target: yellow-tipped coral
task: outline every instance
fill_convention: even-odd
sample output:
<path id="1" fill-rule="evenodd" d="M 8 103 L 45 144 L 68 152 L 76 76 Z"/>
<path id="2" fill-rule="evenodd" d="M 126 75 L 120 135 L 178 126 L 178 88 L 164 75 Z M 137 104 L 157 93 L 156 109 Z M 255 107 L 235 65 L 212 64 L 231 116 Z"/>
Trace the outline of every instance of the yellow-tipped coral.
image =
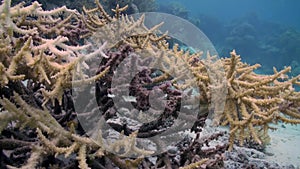
<path id="1" fill-rule="evenodd" d="M 255 128 L 259 126 L 259 130 L 264 130 L 266 135 L 269 128 L 269 124 L 281 121 L 287 123 L 298 124 L 300 123 L 299 114 L 299 110 L 296 110 L 299 105 L 298 98 L 299 100 L 299 93 L 294 90 L 293 85 L 296 85 L 297 80 L 299 80 L 300 76 L 290 79 L 286 78 L 282 80 L 281 77 L 286 77 L 286 73 L 290 72 L 290 67 L 287 67 L 283 70 L 279 72 L 275 71 L 273 75 L 258 75 L 252 71 L 260 66 L 256 65 L 251 66 L 241 62 L 240 56 L 233 51 L 230 58 L 223 60 L 227 77 L 228 94 L 226 100 L 226 106 L 220 122 L 224 125 L 230 125 L 230 145 L 232 146 L 237 134 L 242 145 L 244 139 L 250 137 L 258 143 L 262 143 L 261 137 L 259 138 Z M 282 107 L 285 103 L 289 102 L 290 106 L 283 109 Z M 250 135 L 245 135 L 246 130 Z"/>
<path id="2" fill-rule="evenodd" d="M 72 85 L 79 86 L 97 81 L 104 82 L 102 87 L 111 83 L 113 68 L 118 66 L 121 57 L 129 53 L 139 57 L 140 61 L 145 61 L 152 56 L 157 62 L 153 63 L 165 71 L 152 79 L 154 83 L 161 84 L 165 81 L 171 82 L 173 92 L 184 90 L 191 86 L 197 85 L 201 94 L 198 99 L 204 107 L 202 116 L 207 115 L 209 111 L 214 111 L 214 123 L 230 127 L 229 150 L 233 147 L 235 140 L 243 144 L 245 139 L 250 139 L 262 145 L 271 124 L 281 122 L 293 124 L 300 124 L 300 93 L 294 90 L 294 85 L 300 85 L 300 75 L 290 78 L 286 75 L 292 68 L 287 67 L 280 71 L 275 70 L 273 75 L 261 75 L 254 72 L 260 65 L 249 65 L 241 61 L 241 57 L 232 51 L 229 58 L 216 59 L 208 53 L 205 60 L 202 52 L 192 54 L 179 49 L 178 44 L 169 48 L 167 32 L 159 36 L 159 28 L 163 23 L 147 28 L 144 24 L 144 14 L 137 20 L 122 14 L 129 6 L 118 6 L 112 10 L 115 16 L 110 16 L 96 0 L 96 8 L 90 9 L 83 8 L 83 13 L 63 7 L 47 11 L 43 10 L 39 2 L 34 2 L 27 6 L 22 3 L 11 7 L 11 0 L 4 0 L 0 6 L 0 105 L 0 133 L 7 128 L 16 128 L 33 131 L 35 138 L 29 141 L 20 140 L 20 145 L 31 145 L 27 147 L 32 153 L 24 167 L 33 168 L 41 165 L 41 161 L 48 155 L 53 155 L 57 157 L 61 154 L 68 158 L 73 156 L 79 165 L 70 167 L 91 168 L 90 160 L 98 159 L 93 164 L 101 168 L 103 164 L 114 162 L 109 167 L 130 168 L 136 168 L 141 164 L 146 164 L 144 157 L 152 154 L 153 151 L 141 149 L 135 144 L 139 131 L 126 131 L 128 136 L 124 135 L 107 149 L 103 144 L 102 131 L 98 131 L 96 141 L 84 135 L 76 119 L 74 107 L 69 95 L 72 95 Z M 88 75 L 82 71 L 90 68 L 86 63 L 97 57 L 103 60 L 104 68 L 96 74 Z M 187 160 L 182 164 L 178 163 L 176 167 L 189 168 L 199 168 L 210 160 L 201 157 L 202 160 L 193 161 Z M 108 109 L 102 114 L 107 118 L 115 113 L 110 98 L 100 95 Z M 95 50 L 87 40 L 86 46 L 79 42 L 94 37 L 99 48 Z M 120 152 L 125 156 L 137 154 L 137 160 L 117 156 L 107 151 Z M 163 166 L 171 166 L 164 153 L 157 162 Z M 170 78 L 174 72 L 182 75 L 174 78 Z M 208 105 L 213 106 L 214 110 L 209 110 Z M 195 139 L 189 148 L 199 140 Z M 109 92 L 103 94 L 113 97 Z M 123 124 L 123 131 L 128 128 Z M 227 146 L 217 147 L 222 150 Z M 74 79 L 74 73 L 78 76 Z M 52 100 L 52 104 L 47 103 Z"/>

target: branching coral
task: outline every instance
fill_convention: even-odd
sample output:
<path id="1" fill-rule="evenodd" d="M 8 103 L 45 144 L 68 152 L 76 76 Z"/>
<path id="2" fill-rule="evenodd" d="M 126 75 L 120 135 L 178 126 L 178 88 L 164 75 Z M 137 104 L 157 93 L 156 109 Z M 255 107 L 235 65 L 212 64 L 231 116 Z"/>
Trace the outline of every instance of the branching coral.
<path id="1" fill-rule="evenodd" d="M 300 85 L 300 75 L 289 79 L 286 74 L 291 70 L 290 66 L 278 72 L 274 67 L 274 75 L 261 75 L 253 72 L 259 65 L 249 65 L 242 62 L 240 56 L 233 51 L 230 58 L 217 59 L 208 53 L 205 58 L 201 52 L 192 54 L 188 51 L 180 50 L 179 45 L 169 46 L 167 42 L 167 33 L 160 35 L 159 28 L 161 24 L 148 28 L 144 25 L 144 15 L 137 20 L 122 14 L 129 7 L 117 5 L 113 12 L 115 16 L 110 16 L 97 0 L 96 8 L 90 9 L 83 8 L 83 14 L 63 7 L 47 11 L 43 10 L 38 2 L 34 2 L 30 5 L 25 7 L 23 3 L 10 7 L 10 0 L 4 0 L 0 7 L 0 78 L 1 107 L 0 112 L 0 132 L 4 133 L 0 138 L 1 157 L 7 157 L 3 150 L 15 149 L 12 154 L 21 152 L 23 162 L 27 159 L 27 163 L 18 163 L 14 167 L 8 159 L 5 163 L 11 168 L 24 166 L 22 168 L 49 167 L 45 162 L 51 158 L 55 159 L 64 158 L 60 162 L 54 161 L 53 165 L 61 165 L 65 159 L 71 159 L 72 163 L 68 166 L 73 168 L 77 159 L 79 168 L 136 168 L 140 166 L 198 168 L 204 166 L 221 166 L 221 153 L 227 149 L 227 144 L 210 149 L 203 149 L 204 145 L 225 133 L 220 133 L 207 138 L 199 137 L 207 116 L 210 111 L 214 112 L 213 124 L 229 125 L 230 129 L 229 147 L 231 148 L 237 139 L 242 145 L 245 139 L 251 139 L 262 145 L 261 130 L 266 135 L 271 123 L 283 122 L 294 124 L 300 123 L 300 94 L 293 89 L 294 85 Z M 157 121 L 153 120 L 138 129 L 129 128 L 126 124 L 113 123 L 113 120 L 118 118 L 111 95 L 114 90 L 122 90 L 121 85 L 116 88 L 112 87 L 114 73 L 119 65 L 128 57 L 134 59 L 126 67 L 141 66 L 143 69 L 135 75 L 130 84 L 131 95 L 137 98 L 129 102 L 140 110 L 148 110 L 152 102 L 146 99 L 156 91 L 165 91 L 168 95 L 166 101 L 165 109 Z M 98 105 L 109 125 L 121 132 L 120 139 L 106 147 L 104 143 L 101 130 L 97 131 L 95 139 L 88 137 L 76 118 L 74 104 L 71 95 L 77 92 L 71 90 L 73 86 L 80 86 L 96 82 L 96 97 Z M 136 139 L 158 134 L 174 124 L 174 119 L 180 116 L 181 131 L 190 130 L 184 125 L 191 120 L 196 121 L 191 130 L 197 132 L 197 137 L 182 149 L 179 160 L 169 154 L 158 155 L 156 162 L 151 162 L 143 156 L 152 155 L 153 151 L 141 149 L 136 143 Z M 198 112 L 196 120 L 188 114 L 181 113 L 179 108 L 183 101 L 191 105 L 196 104 L 195 99 L 200 101 L 200 110 L 191 109 Z M 86 74 L 83 70 L 94 69 L 86 63 L 93 62 L 94 58 L 99 58 L 103 61 L 97 66 L 97 74 Z M 197 87 L 201 94 L 193 97 L 186 97 L 191 93 L 195 92 Z M 94 112 L 77 112 L 78 116 L 87 116 Z M 128 117 L 146 120 L 142 117 L 135 117 L 135 112 L 128 110 L 132 115 Z M 107 151 L 122 152 L 123 158 Z M 137 154 L 137 159 L 125 158 L 132 154 Z M 159 111 L 153 108 L 150 112 L 154 114 Z M 96 50 L 90 43 L 97 43 Z M 129 69 L 124 70 L 123 79 Z M 30 156 L 25 154 L 31 150 Z M 85 45 L 82 40 L 88 40 Z M 16 127 L 21 131 L 15 132 Z M 155 91 L 148 91 L 149 87 Z M 177 149 L 181 145 L 174 145 Z"/>
<path id="2" fill-rule="evenodd" d="M 225 109 L 221 119 L 223 125 L 230 124 L 231 134 L 230 142 L 232 146 L 237 134 L 241 144 L 248 137 L 250 137 L 258 143 L 262 143 L 261 137 L 259 138 L 255 127 L 259 126 L 258 130 L 264 130 L 266 135 L 269 128 L 269 124 L 281 121 L 286 123 L 297 124 L 300 122 L 299 117 L 299 111 L 297 108 L 299 105 L 299 93 L 295 91 L 293 87 L 299 80 L 300 76 L 289 79 L 286 74 L 292 68 L 288 67 L 279 72 L 274 68 L 274 75 L 262 75 L 256 74 L 252 71 L 260 66 L 257 64 L 252 66 L 242 63 L 239 56 L 233 51 L 230 59 L 224 59 L 224 64 L 227 75 L 227 80 L 228 92 Z M 281 107 L 288 102 L 290 105 L 284 109 Z M 245 135 L 246 129 L 251 134 Z"/>
<path id="3" fill-rule="evenodd" d="M 64 129 L 51 115 L 49 112 L 45 111 L 32 107 L 25 102 L 16 92 L 14 98 L 15 103 L 10 102 L 8 99 L 2 99 L 0 103 L 6 110 L 10 112 L 11 120 L 18 119 L 20 124 L 24 127 L 37 128 L 37 135 L 41 143 L 42 147 L 32 147 L 32 154 L 28 161 L 27 165 L 33 168 L 39 164 L 37 161 L 38 160 L 42 161 L 44 155 L 43 155 L 42 151 L 48 151 L 48 156 L 55 153 L 55 157 L 62 153 L 66 158 L 72 154 L 76 153 L 79 161 L 79 168 L 88 168 L 87 161 L 86 163 L 87 158 L 95 158 L 104 156 L 105 151 L 101 142 L 96 142 L 92 139 L 84 136 L 80 136 Z M 124 146 L 131 145 L 134 149 L 134 142 L 128 141 L 130 142 L 124 142 Z M 109 157 L 122 163 L 122 160 L 114 156 L 109 155 Z M 137 165 L 133 162 L 127 165 L 127 168 L 131 168 L 130 165 Z M 21 107 L 17 109 L 17 105 Z M 136 136 L 132 135 L 132 139 Z M 10 145 L 14 143 L 6 143 Z M 48 135 L 49 139 L 45 136 Z M 86 157 L 88 153 L 89 157 Z M 54 139 L 49 138 L 51 137 Z"/>
<path id="4" fill-rule="evenodd" d="M 98 55 L 103 56 L 103 47 L 95 51 L 90 54 L 86 55 L 82 51 L 91 51 L 88 45 L 78 46 L 78 41 L 80 36 L 84 36 L 87 31 L 81 24 L 79 14 L 75 11 L 70 10 L 64 7 L 45 12 L 36 1 L 25 8 L 22 3 L 10 8 L 10 1 L 3 1 L 1 8 L 1 27 L 1 44 L 4 48 L 1 51 L 1 87 L 10 92 L 11 82 L 22 84 L 26 80 L 31 81 L 29 83 L 37 85 L 39 89 L 35 93 L 42 94 L 44 110 L 52 106 L 47 104 L 48 100 L 52 100 L 52 105 L 56 107 L 56 100 L 61 106 L 65 96 L 65 90 L 70 88 L 73 85 L 78 85 L 92 82 L 104 76 L 109 69 L 109 66 L 101 72 L 93 77 L 87 78 L 83 73 L 80 81 L 71 81 L 72 76 L 78 65 L 86 60 L 90 60 Z M 37 134 L 44 148 L 49 149 L 56 154 L 65 154 L 67 157 L 74 152 L 78 152 L 79 168 L 87 168 L 86 159 L 89 152 L 94 150 L 95 144 L 88 138 L 74 135 L 74 130 L 67 131 L 57 122 L 49 112 L 32 107 L 25 102 L 17 93 L 12 93 L 7 96 L 11 100 L 5 98 L 1 100 L 1 105 L 6 110 L 1 113 L 1 122 L 2 120 L 1 131 L 7 126 L 9 122 L 17 120 L 21 128 L 37 128 Z M 36 161 L 36 153 L 32 150 L 32 158 L 29 158 L 29 166 L 33 167 L 38 164 Z M 136 165 L 134 161 L 126 160 L 126 168 L 132 168 L 131 165 Z M 111 156 L 113 161 L 123 164 L 119 158 Z M 101 156 L 105 153 L 98 148 L 97 154 Z M 52 140 L 42 133 L 46 132 L 48 136 L 54 136 L 54 140 Z M 120 14 L 118 7 L 115 11 L 118 19 Z M 131 24 L 138 24 L 142 21 L 135 23 L 132 19 Z M 135 143 L 129 143 L 133 149 Z M 58 147 L 57 144 L 64 145 L 63 147 Z M 17 91 L 23 95 L 22 91 Z M 14 98 L 10 97 L 14 94 Z"/>
<path id="5" fill-rule="evenodd" d="M 128 6 L 128 10 L 125 11 L 125 14 L 130 14 L 142 12 L 152 12 L 156 10 L 157 9 L 157 5 L 155 0 L 142 1 L 138 0 L 125 0 L 111 1 L 107 1 L 103 0 L 105 1 L 100 1 L 109 14 L 113 14 L 112 13 L 111 9 L 113 9 L 119 4 L 120 6 L 124 6 L 126 5 Z"/>
<path id="6" fill-rule="evenodd" d="M 3 78 L 1 81 L 1 86 L 5 86 L 8 82 L 8 80 L 22 80 L 31 79 L 37 82 L 43 83 L 45 87 L 42 89 L 45 99 L 44 105 L 50 98 L 53 102 L 56 97 L 61 104 L 62 99 L 61 99 L 64 89 L 71 86 L 71 78 L 72 72 L 77 64 L 84 61 L 82 50 L 88 48 L 88 45 L 78 46 L 78 41 L 85 30 L 81 25 L 81 22 L 76 11 L 70 10 L 65 7 L 58 8 L 50 11 L 44 11 L 37 2 L 33 2 L 31 5 L 24 7 L 22 3 L 10 8 L 10 1 L 3 1 L 1 8 L 1 26 L 2 24 L 1 34 L 3 45 L 8 47 L 1 56 L 2 63 L 1 64 L 1 75 Z"/>
<path id="7" fill-rule="evenodd" d="M 92 37 L 94 42 L 102 43 L 107 42 L 109 48 L 117 47 L 124 43 L 129 45 L 135 48 L 144 48 L 148 45 L 152 45 L 153 44 L 162 46 L 167 47 L 164 41 L 168 34 L 166 33 L 160 36 L 157 35 L 158 29 L 162 23 L 154 26 L 151 28 L 147 28 L 144 24 L 144 18 L 143 14 L 138 20 L 133 19 L 133 18 L 126 15 L 121 15 L 121 13 L 125 11 L 128 6 L 120 7 L 117 5 L 116 9 L 113 9 L 114 15 L 113 17 L 109 16 L 104 10 L 100 3 L 96 0 L 97 8 L 87 9 L 83 8 L 84 13 L 82 17 L 88 29 L 92 32 L 94 32 Z"/>

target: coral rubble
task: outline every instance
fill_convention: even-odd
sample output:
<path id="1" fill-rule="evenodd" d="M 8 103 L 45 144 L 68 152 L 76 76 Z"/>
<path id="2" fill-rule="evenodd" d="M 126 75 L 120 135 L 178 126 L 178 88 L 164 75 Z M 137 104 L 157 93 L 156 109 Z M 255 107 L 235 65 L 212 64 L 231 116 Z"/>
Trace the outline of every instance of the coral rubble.
<path id="1" fill-rule="evenodd" d="M 203 59 L 203 52 L 193 53 L 182 51 L 178 45 L 169 46 L 167 33 L 158 35 L 159 24 L 148 29 L 144 24 L 144 16 L 136 20 L 122 13 L 130 6 L 117 6 L 112 10 L 113 16 L 109 15 L 97 0 L 96 7 L 91 9 L 83 8 L 83 13 L 63 7 L 47 11 L 42 9 L 41 4 L 34 2 L 25 7 L 23 2 L 11 7 L 11 0 L 3 0 L 0 9 L 0 98 L 0 134 L 0 168 L 56 168 L 60 167 L 85 169 L 90 168 L 187 168 L 224 168 L 224 152 L 228 149 L 234 149 L 234 141 L 239 141 L 241 145 L 250 140 L 260 144 L 264 144 L 271 123 L 281 122 L 295 124 L 300 123 L 300 93 L 295 91 L 294 86 L 300 84 L 300 75 L 290 78 L 286 75 L 292 68 L 287 67 L 280 71 L 274 69 L 274 75 L 262 75 L 252 72 L 261 65 L 249 65 L 242 62 L 241 57 L 232 51 L 230 57 L 215 60 L 215 56 L 207 54 L 207 58 Z M 133 57 L 132 65 L 141 65 L 148 63 L 153 58 L 163 71 L 147 68 L 135 75 L 130 84 L 131 95 L 136 96 L 133 105 L 140 110 L 150 109 L 149 95 L 153 94 L 149 89 L 165 91 L 168 95 L 164 110 L 157 120 L 151 121 L 137 130 L 126 123 L 116 122 L 119 118 L 110 95 L 112 90 L 122 90 L 111 86 L 116 68 L 129 56 Z M 181 115 L 185 120 L 190 121 L 190 116 L 180 114 L 179 107 L 182 100 L 193 103 L 190 98 L 186 98 L 184 90 L 196 84 L 199 89 L 201 107 L 195 123 L 190 130 L 196 133 L 196 138 L 187 137 L 165 153 L 151 157 L 152 151 L 139 148 L 135 143 L 136 138 L 148 137 L 163 131 L 174 123 L 174 119 Z M 72 95 L 76 94 L 72 87 L 92 83 L 96 82 L 95 90 L 98 107 L 107 121 L 113 128 L 121 133 L 120 140 L 110 145 L 110 150 L 123 151 L 123 157 L 109 152 L 104 145 L 102 135 L 105 131 L 98 131 L 96 140 L 87 136 L 77 118 L 78 115 L 86 116 L 94 112 L 76 112 Z M 230 128 L 228 143 L 211 146 L 211 142 L 227 134 L 221 130 L 210 135 L 205 135 L 203 127 L 209 111 L 214 111 L 213 124 L 226 126 Z M 88 64 L 96 57 L 103 59 L 96 67 L 96 74 L 84 74 L 82 70 L 94 69 Z M 190 78 L 172 77 L 174 72 L 185 75 Z M 96 41 L 99 46 L 95 49 L 89 40 Z M 135 158 L 125 158 L 130 153 L 139 155 Z M 192 76 L 187 75 L 187 70 L 192 71 Z M 134 112 L 130 114 L 128 118 L 134 118 Z M 158 110 L 152 109 L 151 113 L 155 114 Z M 226 95 L 221 98 L 219 92 Z M 222 67 L 224 72 L 218 71 Z M 213 105 L 211 110 L 208 105 Z M 124 76 L 128 71 L 124 70 Z"/>

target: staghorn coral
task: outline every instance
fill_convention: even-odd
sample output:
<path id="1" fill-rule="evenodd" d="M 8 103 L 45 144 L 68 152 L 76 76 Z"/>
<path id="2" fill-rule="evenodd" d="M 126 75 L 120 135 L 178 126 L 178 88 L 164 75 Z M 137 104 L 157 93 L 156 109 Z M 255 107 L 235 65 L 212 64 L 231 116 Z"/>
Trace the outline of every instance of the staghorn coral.
<path id="1" fill-rule="evenodd" d="M 80 45 L 74 43 L 80 39 L 79 35 L 86 31 L 84 29 L 81 25 L 78 14 L 75 10 L 70 10 L 65 7 L 58 8 L 51 11 L 43 11 L 38 2 L 33 2 L 31 5 L 24 7 L 22 3 L 10 8 L 10 1 L 3 1 L 1 8 L 1 40 L 2 46 L 5 46 L 2 51 L 1 58 L 3 61 L 1 64 L 1 76 L 3 77 L 1 81 L 1 86 L 7 85 L 9 80 L 13 81 L 31 79 L 36 82 L 41 82 L 44 86 L 42 90 L 45 100 L 44 105 L 50 100 L 54 101 L 54 98 L 58 98 L 60 104 L 64 88 L 71 86 L 70 77 L 73 70 L 76 65 L 84 60 L 83 55 L 80 51 L 89 47 L 86 45 L 78 46 Z"/>
<path id="2" fill-rule="evenodd" d="M 152 12 L 156 10 L 157 9 L 157 5 L 155 0 L 144 1 L 136 0 L 122 0 L 112 1 L 102 0 L 101 3 L 109 14 L 113 14 L 112 13 L 111 9 L 114 9 L 118 3 L 121 7 L 122 6 L 128 5 L 128 10 L 125 11 L 125 14 L 132 14 L 142 12 Z"/>
<path id="3" fill-rule="evenodd" d="M 224 113 L 221 118 L 222 125 L 230 124 L 231 135 L 230 142 L 232 147 L 234 139 L 237 132 L 241 145 L 245 138 L 250 137 L 260 144 L 262 144 L 262 140 L 259 138 L 255 127 L 259 127 L 258 130 L 263 130 L 266 136 L 270 123 L 276 123 L 279 121 L 286 123 L 299 124 L 299 110 L 296 109 L 299 105 L 299 93 L 294 90 L 293 85 L 299 83 L 300 75 L 289 79 L 286 74 L 291 68 L 287 67 L 283 70 L 278 72 L 274 67 L 274 75 L 260 75 L 253 72 L 253 70 L 261 66 L 257 64 L 252 66 L 245 64 L 240 61 L 240 56 L 233 51 L 230 59 L 225 59 L 224 62 L 225 69 L 227 73 L 228 93 Z M 286 109 L 282 109 L 282 105 L 287 103 L 286 102 L 292 103 Z M 244 134 L 247 130 L 250 134 L 248 136 Z"/>
<path id="4" fill-rule="evenodd" d="M 146 46 L 151 45 L 159 46 L 165 48 L 169 47 L 168 46 L 165 40 L 167 37 L 167 32 L 158 37 L 158 29 L 162 23 L 156 25 L 151 28 L 147 28 L 147 27 L 143 25 L 144 21 L 144 15 L 142 15 L 136 22 L 133 18 L 126 15 L 122 15 L 120 14 L 127 10 L 128 5 L 121 7 L 117 4 L 116 9 L 113 9 L 114 16 L 112 17 L 107 13 L 99 2 L 95 0 L 97 7 L 92 9 L 87 9 L 83 6 L 83 12 L 82 19 L 88 29 L 93 33 L 88 35 L 92 35 L 92 41 L 102 44 L 106 41 L 108 48 L 114 48 L 119 46 L 124 43 L 129 45 L 135 48 L 144 49 Z"/>
<path id="5" fill-rule="evenodd" d="M 31 168 L 42 165 L 42 161 L 51 157 L 51 154 L 65 154 L 65 158 L 71 154 L 78 153 L 79 168 L 88 168 L 86 158 L 96 158 L 104 155 L 104 150 L 100 146 L 95 144 L 88 138 L 75 135 L 75 128 L 76 123 L 71 122 L 74 117 L 66 121 L 57 116 L 59 112 L 63 118 L 70 115 L 69 108 L 63 108 L 69 113 L 64 115 L 60 107 L 67 104 L 66 90 L 73 85 L 80 85 L 85 83 L 89 83 L 104 76 L 109 69 L 109 66 L 102 72 L 87 79 L 83 73 L 80 81 L 71 81 L 72 74 L 78 64 L 88 59 L 89 60 L 98 55 L 103 55 L 104 46 L 96 51 L 89 50 L 90 45 L 86 45 L 78 46 L 80 38 L 88 31 L 84 27 L 77 12 L 63 7 L 49 11 L 43 11 L 39 3 L 35 2 L 28 6 L 26 6 L 22 3 L 10 8 L 10 1 L 4 1 L 1 5 L 1 46 L 5 47 L 1 51 L 1 95 L 8 98 L 1 99 L 1 106 L 6 110 L 1 112 L 1 131 L 4 131 L 11 121 L 16 121 L 18 125 L 16 127 L 22 129 L 29 128 L 33 129 L 37 128 L 37 136 L 40 141 L 42 147 L 34 146 L 34 142 L 25 142 L 31 145 L 26 150 L 31 150 L 31 157 L 28 158 L 28 165 L 22 164 L 24 168 Z M 124 161 L 113 155 L 107 155 L 113 161 L 121 166 L 129 168 L 135 167 L 137 162 L 128 160 Z M 23 83 L 24 81 L 33 87 L 32 91 L 26 92 L 26 88 Z M 130 143 L 131 139 L 124 143 L 124 147 L 128 144 L 133 144 L 132 148 L 134 148 L 134 142 Z M 96 150 L 96 154 L 88 157 L 87 155 Z M 86 49 L 92 53 L 85 56 Z M 47 109 L 51 109 L 54 108 L 54 112 L 50 113 Z M 41 153 L 47 150 L 51 150 L 48 154 Z M 52 100 L 52 104 L 48 104 L 48 100 Z M 10 144 L 7 139 L 4 144 Z M 24 147 L 21 143 L 18 147 L 22 148 Z M 27 94 L 31 98 L 26 98 Z M 26 159 L 26 155 L 22 160 Z M 16 85 L 19 87 L 12 87 Z"/>
<path id="6" fill-rule="evenodd" d="M 1 164 L 9 168 L 21 167 L 26 168 L 62 166 L 72 168 L 136 168 L 140 167 L 149 168 L 169 167 L 198 168 L 222 167 L 222 155 L 228 146 L 227 144 L 210 147 L 205 149 L 205 145 L 223 135 L 223 132 L 207 137 L 200 137 L 203 126 L 209 111 L 214 111 L 214 124 L 230 125 L 229 149 L 233 147 L 235 138 L 242 144 L 245 138 L 253 140 L 261 145 L 262 139 L 259 135 L 261 129 L 267 132 L 270 123 L 275 123 L 279 121 L 295 124 L 299 123 L 300 94 L 294 90 L 293 85 L 300 85 L 299 76 L 288 78 L 285 74 L 290 71 L 289 67 L 279 72 L 274 68 L 274 75 L 260 75 L 253 72 L 260 65 L 248 65 L 242 62 L 239 56 L 233 50 L 231 57 L 217 60 L 214 56 L 207 55 L 206 60 L 201 52 L 192 54 L 179 49 L 178 45 L 169 48 L 167 41 L 167 34 L 157 35 L 160 24 L 148 29 L 143 24 L 143 16 L 137 21 L 121 13 L 128 7 L 117 7 L 113 11 L 115 16 L 109 16 L 97 0 L 95 9 L 84 9 L 82 15 L 75 11 L 63 7 L 49 11 L 44 11 L 39 3 L 35 2 L 28 6 L 21 3 L 11 8 L 9 0 L 4 0 L 0 7 L 1 16 L 0 39 L 1 53 L 0 57 L 1 95 L 0 130 L 3 134 L 0 138 L 1 157 L 5 158 Z M 150 105 L 146 98 L 152 93 L 144 89 L 154 84 L 157 89 L 165 90 L 169 95 L 167 107 L 157 123 L 151 123 L 136 130 L 120 123 L 113 123 L 112 119 L 116 117 L 116 112 L 112 111 L 113 105 L 112 100 L 108 98 L 110 90 L 118 90 L 109 87 L 115 68 L 131 54 L 136 60 L 135 65 L 148 62 L 148 58 L 153 57 L 158 61 L 154 63 L 163 71 L 145 69 L 135 76 L 131 84 L 131 94 L 137 96 L 137 101 L 134 105 L 142 109 L 148 109 Z M 202 94 L 198 97 L 204 108 L 199 112 L 198 119 L 192 128 L 197 134 L 196 139 L 187 138 L 175 146 L 175 156 L 172 150 L 164 154 L 156 156 L 156 160 L 149 161 L 151 157 L 143 158 L 153 152 L 141 149 L 136 145 L 135 138 L 152 135 L 151 130 L 168 128 L 172 119 L 178 115 L 178 102 L 181 100 L 194 101 L 190 98 L 185 98 L 185 90 L 196 84 Z M 140 155 L 135 159 L 120 157 L 107 151 L 103 143 L 101 131 L 97 131 L 97 140 L 87 137 L 77 120 L 71 95 L 77 92 L 70 90 L 73 85 L 80 85 L 97 81 L 97 87 L 96 95 L 99 107 L 104 113 L 107 121 L 122 133 L 120 140 L 111 145 L 110 150 L 119 151 L 124 149 L 125 156 L 131 153 L 136 153 Z M 78 81 L 72 81 L 72 74 L 78 70 L 91 68 L 86 63 L 98 56 L 104 60 L 100 64 L 96 75 L 79 74 Z M 80 40 L 91 35 L 96 36 L 100 47 L 96 50 L 89 44 L 81 45 Z M 171 77 L 174 73 L 186 75 L 189 69 L 193 74 L 186 79 L 181 76 Z M 9 157 L 21 160 L 17 164 L 13 164 Z M 217 96 L 218 92 L 227 94 L 225 99 Z M 225 101 L 225 108 L 223 111 L 221 103 Z M 88 116 L 90 112 L 76 115 Z M 11 155 L 7 155 L 7 150 L 12 150 Z M 189 120 L 189 116 L 183 116 L 184 120 Z M 224 67 L 224 72 L 220 71 L 220 67 Z M 212 105 L 213 109 L 209 109 L 207 105 Z M 26 79 L 27 85 L 23 84 Z M 77 67 L 81 65 L 86 67 Z M 47 102 L 51 100 L 52 104 Z"/>

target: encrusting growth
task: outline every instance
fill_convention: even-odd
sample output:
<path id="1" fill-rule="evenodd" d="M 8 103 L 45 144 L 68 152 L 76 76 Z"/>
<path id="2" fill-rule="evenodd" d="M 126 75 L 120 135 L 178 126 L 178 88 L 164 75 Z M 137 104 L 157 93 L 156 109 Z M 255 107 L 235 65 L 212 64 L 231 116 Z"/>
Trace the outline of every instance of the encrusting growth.
<path id="1" fill-rule="evenodd" d="M 114 71 L 121 61 L 130 54 L 137 58 L 135 63 L 146 62 L 150 56 L 156 59 L 155 65 L 159 65 L 163 72 L 159 72 L 155 77 L 151 76 L 152 70 L 147 70 L 135 79 L 136 86 L 131 87 L 140 94 L 141 102 L 150 95 L 143 87 L 158 84 L 160 89 L 165 89 L 174 95 L 169 98 L 168 113 L 173 115 L 179 112 L 176 108 L 178 100 L 182 99 L 181 91 L 196 84 L 200 91 L 199 101 L 205 108 L 204 113 L 198 116 L 198 127 L 202 128 L 208 112 L 214 110 L 214 117 L 213 124 L 230 126 L 229 150 L 237 140 L 242 146 L 245 140 L 253 140 L 259 144 L 263 144 L 264 140 L 260 133 L 267 134 L 271 124 L 281 122 L 293 124 L 300 124 L 300 93 L 294 90 L 294 85 L 300 85 L 300 75 L 290 78 L 286 75 L 292 68 L 287 67 L 280 71 L 274 69 L 274 75 L 261 75 L 254 72 L 260 65 L 249 65 L 242 62 L 239 55 L 232 51 L 229 58 L 216 59 L 208 53 L 205 60 L 202 52 L 192 54 L 188 51 L 180 50 L 179 45 L 169 46 L 167 32 L 161 35 L 157 32 L 163 23 L 147 28 L 144 24 L 144 14 L 137 20 L 122 14 L 129 6 L 120 7 L 118 4 L 112 11 L 115 16 L 109 16 L 97 0 L 96 8 L 90 9 L 83 8 L 83 13 L 63 7 L 47 11 L 43 10 L 37 1 L 25 7 L 23 2 L 11 8 L 11 0 L 3 0 L 0 6 L 0 106 L 0 132 L 7 132 L 13 135 L 12 129 L 16 128 L 34 133 L 29 137 L 22 133 L 22 136 L 0 137 L 0 145 L 5 145 L 3 149 L 21 148 L 31 152 L 30 157 L 26 157 L 27 162 L 15 166 L 7 165 L 8 168 L 33 168 L 45 165 L 42 161 L 50 157 L 56 158 L 70 158 L 79 162 L 69 166 L 84 169 L 96 167 L 101 168 L 112 168 L 117 167 L 126 169 L 152 165 L 158 167 L 145 158 L 154 152 L 148 150 L 140 149 L 135 143 L 136 138 L 148 132 L 132 131 L 124 126 L 116 126 L 122 129 L 121 140 L 115 142 L 109 149 L 123 152 L 123 158 L 106 151 L 100 130 L 96 141 L 86 136 L 76 118 L 74 107 L 71 97 L 72 93 L 72 86 L 80 86 L 98 81 L 100 84 L 99 109 L 103 109 L 105 117 L 114 117 L 116 113 L 112 111 L 113 105 L 108 97 L 111 82 Z M 222 157 L 213 157 L 201 150 L 204 154 L 199 161 L 198 152 L 185 152 L 179 155 L 184 160 L 180 161 L 173 160 L 172 165 L 178 168 L 199 168 L 203 165 L 213 164 Z M 84 74 L 84 70 L 90 69 L 87 63 L 96 58 L 103 59 L 96 75 Z M 156 159 L 161 167 L 171 167 L 171 161 L 165 159 L 166 153 Z M 169 75 L 174 73 L 186 75 L 187 70 L 191 71 L 193 76 L 186 79 L 181 76 L 174 78 Z M 190 142 L 189 149 L 195 145 L 205 145 L 197 138 Z M 186 159 L 185 153 L 196 156 L 197 162 Z M 223 151 L 228 147 L 224 145 L 215 149 L 215 152 Z M 132 153 L 140 155 L 135 159 L 125 158 Z M 99 45 L 96 50 L 89 41 L 91 40 Z M 213 105 L 214 109 L 209 111 L 208 105 Z M 219 137 L 216 136 L 207 140 L 208 142 Z M 144 86 L 138 86 L 140 81 Z M 136 103 L 137 107 L 142 104 Z"/>

